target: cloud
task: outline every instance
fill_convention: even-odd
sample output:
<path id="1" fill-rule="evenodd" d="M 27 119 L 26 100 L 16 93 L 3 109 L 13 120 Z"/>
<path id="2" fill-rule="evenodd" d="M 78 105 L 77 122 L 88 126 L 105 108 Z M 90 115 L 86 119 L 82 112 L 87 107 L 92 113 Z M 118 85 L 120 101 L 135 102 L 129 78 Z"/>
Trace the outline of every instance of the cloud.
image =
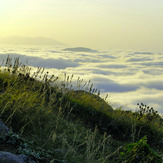
<path id="1" fill-rule="evenodd" d="M 55 53 L 61 53 L 63 52 L 52 50 L 51 50 L 48 52 Z"/>
<path id="2" fill-rule="evenodd" d="M 74 62 L 86 62 L 84 63 L 89 62 L 94 63 L 105 62 L 101 60 L 101 61 L 97 59 L 89 58 L 84 58 L 82 59 L 75 59 Z"/>
<path id="3" fill-rule="evenodd" d="M 153 59 L 145 57 L 143 58 L 131 58 L 126 61 L 129 62 L 139 62 L 148 61 L 152 61 Z"/>
<path id="4" fill-rule="evenodd" d="M 155 76 L 162 75 L 163 74 L 162 69 L 154 69 L 156 68 L 152 69 L 148 68 L 149 69 L 143 70 L 141 71 L 144 72 L 146 74 Z"/>
<path id="5" fill-rule="evenodd" d="M 152 55 L 154 53 L 150 52 L 131 52 L 133 53 L 129 53 L 129 55 L 140 55 L 138 54 L 145 55 Z"/>
<path id="6" fill-rule="evenodd" d="M 163 91 L 151 89 L 152 88 L 149 88 L 145 90 L 140 91 L 142 90 L 140 90 L 136 93 L 139 94 L 137 98 L 133 99 L 132 99 L 130 103 L 135 103 L 135 104 L 139 102 L 139 103 L 141 102 L 151 107 L 155 107 L 153 108 L 159 112 L 159 113 L 163 114 L 163 99 L 162 101 L 163 97 Z"/>
<path id="7" fill-rule="evenodd" d="M 96 74 L 100 74 L 107 75 L 115 74 L 115 72 L 106 70 L 94 69 L 93 68 L 92 73 Z"/>
<path id="8" fill-rule="evenodd" d="M 138 103 L 143 103 L 151 107 L 155 107 L 153 108 L 158 111 L 161 114 L 163 114 L 163 108 L 162 110 L 163 102 L 163 91 L 155 90 L 156 89 L 144 88 L 140 88 L 135 91 L 127 92 L 108 92 L 110 98 L 111 96 L 112 100 L 110 100 L 112 103 L 114 107 L 115 108 L 119 108 L 117 107 L 122 106 L 122 109 L 128 110 L 132 110 L 134 111 L 138 109 L 137 104 Z"/>
<path id="9" fill-rule="evenodd" d="M 109 76 L 109 75 L 116 76 L 132 75 L 134 75 L 134 73 L 130 72 L 122 72 L 124 71 L 117 72 L 113 70 L 115 69 L 111 69 L 114 71 L 111 71 L 105 68 L 101 69 L 99 69 L 95 68 L 90 71 L 94 74 L 101 74 Z"/>
<path id="10" fill-rule="evenodd" d="M 143 84 L 145 85 L 143 86 L 146 86 L 148 88 L 160 90 L 163 90 L 163 80 L 161 81 L 155 81 Z"/>
<path id="11" fill-rule="evenodd" d="M 163 67 L 163 61 L 158 61 L 160 62 L 153 62 L 141 63 L 141 65 L 148 66 L 152 66 Z"/>
<path id="12" fill-rule="evenodd" d="M 102 54 L 104 55 L 98 55 L 103 58 L 115 59 L 118 58 L 114 56 L 107 54 L 109 55 L 106 54 Z"/>
<path id="13" fill-rule="evenodd" d="M 57 59 L 44 59 L 37 57 L 32 57 L 28 59 L 32 61 L 28 62 L 31 63 L 29 64 L 36 67 L 40 66 L 38 67 L 54 68 L 60 69 L 64 69 L 68 67 L 76 67 L 80 65 L 80 64 L 72 62 L 71 60 Z"/>
<path id="14" fill-rule="evenodd" d="M 29 56 L 13 53 L 9 53 L 5 54 L 0 54 L 0 57 L 5 58 L 7 58 L 8 55 L 14 59 L 14 58 L 19 57 L 21 62 L 26 63 L 28 60 L 28 62 L 30 66 L 39 67 L 51 68 L 64 69 L 68 67 L 77 67 L 81 64 L 77 63 L 74 63 L 73 61 L 60 58 L 58 59 L 51 59 L 53 58 L 46 59 L 38 57 L 35 57 Z"/>
<path id="15" fill-rule="evenodd" d="M 26 63 L 27 59 L 31 66 L 38 67 L 45 67 L 49 72 L 53 74 L 62 76 L 61 74 L 65 73 L 68 75 L 74 74 L 74 78 L 77 79 L 78 77 L 82 78 L 86 82 L 89 80 L 91 80 L 95 87 L 101 90 L 101 94 L 109 93 L 109 100 L 116 106 L 124 105 L 124 109 L 135 109 L 138 102 L 143 102 L 148 105 L 154 106 L 156 110 L 163 114 L 163 61 L 162 53 L 131 51 L 132 50 L 124 51 L 112 51 L 110 50 L 105 53 L 103 52 L 99 53 L 77 52 L 65 52 L 58 48 L 41 48 L 24 48 L 23 50 L 11 48 L 14 51 L 10 51 L 4 48 L 0 50 L 0 61 L 10 55 L 12 58 L 19 57 L 22 62 Z"/>
<path id="16" fill-rule="evenodd" d="M 92 79 L 95 84 L 98 87 L 96 88 L 100 88 L 104 91 L 102 92 L 128 92 L 137 90 L 139 87 L 138 85 L 132 84 L 121 84 L 115 82 L 115 81 L 105 78 L 100 77 L 102 78 L 97 77 L 99 78 L 94 78 Z"/>
<path id="17" fill-rule="evenodd" d="M 150 55 L 154 53 L 148 52 L 134 52 L 134 54 L 150 54 Z"/>
<path id="18" fill-rule="evenodd" d="M 129 66 L 118 64 L 102 64 L 104 65 L 100 65 L 97 67 L 104 68 L 111 68 L 116 69 L 127 68 Z"/>

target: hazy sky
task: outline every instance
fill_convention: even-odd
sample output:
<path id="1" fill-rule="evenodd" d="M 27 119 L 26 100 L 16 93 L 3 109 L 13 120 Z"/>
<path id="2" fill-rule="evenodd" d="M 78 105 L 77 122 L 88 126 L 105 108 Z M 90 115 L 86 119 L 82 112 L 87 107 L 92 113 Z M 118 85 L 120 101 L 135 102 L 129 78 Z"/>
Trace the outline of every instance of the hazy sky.
<path id="1" fill-rule="evenodd" d="M 49 37 L 73 46 L 85 46 L 93 48 L 143 48 L 148 49 L 155 48 L 161 49 L 163 41 L 163 0 L 0 0 L 0 36 L 11 36 L 15 35 L 20 36 L 28 36 L 32 37 L 39 36 Z"/>

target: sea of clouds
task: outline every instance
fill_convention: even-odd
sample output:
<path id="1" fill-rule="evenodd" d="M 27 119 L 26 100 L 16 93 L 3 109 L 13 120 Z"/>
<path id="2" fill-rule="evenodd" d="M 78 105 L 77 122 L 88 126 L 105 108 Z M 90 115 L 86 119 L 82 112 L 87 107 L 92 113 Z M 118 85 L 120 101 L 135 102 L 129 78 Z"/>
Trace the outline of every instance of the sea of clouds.
<path id="1" fill-rule="evenodd" d="M 86 81 L 91 80 L 95 87 L 101 91 L 101 96 L 104 97 L 108 93 L 108 101 L 115 109 L 120 106 L 126 110 L 133 110 L 137 109 L 137 103 L 143 103 L 153 108 L 163 115 L 163 51 L 158 52 L 154 51 L 120 50 L 112 50 L 110 49 L 106 51 L 100 50 L 96 53 L 86 52 L 79 52 L 63 51 L 63 47 L 30 47 L 15 47 L 7 48 L 1 45 L 0 50 L 0 62 L 1 64 L 3 59 L 7 58 L 8 55 L 14 59 L 15 57 L 19 57 L 22 62 L 25 63 L 28 61 L 28 65 L 34 67 L 45 67 L 47 71 L 51 74 L 57 75 L 61 75 L 65 73 L 68 75 L 74 74 L 75 77 L 79 77 Z"/>

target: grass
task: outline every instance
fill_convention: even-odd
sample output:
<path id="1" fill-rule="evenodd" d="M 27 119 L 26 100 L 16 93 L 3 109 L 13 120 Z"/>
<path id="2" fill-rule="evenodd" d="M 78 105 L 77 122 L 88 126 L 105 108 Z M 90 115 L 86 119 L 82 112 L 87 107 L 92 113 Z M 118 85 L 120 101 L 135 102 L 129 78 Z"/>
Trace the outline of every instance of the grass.
<path id="1" fill-rule="evenodd" d="M 140 145 L 139 141 L 144 140 L 143 137 L 146 136 L 148 141 L 144 142 L 145 146 L 148 142 L 148 149 L 149 149 L 144 157 L 149 154 L 157 161 L 159 160 L 162 154 L 163 144 L 163 120 L 157 112 L 152 108 L 141 103 L 138 106 L 140 110 L 136 112 L 128 111 L 123 111 L 121 108 L 113 109 L 104 99 L 100 98 L 100 92 L 96 90 L 90 82 L 89 82 L 82 85 L 83 81 L 78 78 L 77 85 L 72 85 L 73 75 L 70 77 L 65 75 L 64 79 L 60 79 L 54 75 L 50 76 L 48 72 L 44 73 L 44 69 L 40 68 L 33 74 L 31 74 L 30 68 L 20 63 L 18 57 L 13 61 L 9 56 L 6 61 L 5 67 L 1 68 L 0 77 L 0 117 L 3 121 L 15 134 L 7 135 L 8 139 L 6 141 L 6 136 L 1 136 L 0 141 L 7 145 L 1 146 L 1 150 L 9 150 L 12 145 L 17 153 L 24 153 L 39 162 L 46 162 L 58 160 L 68 162 L 90 163 L 121 162 L 130 162 L 128 155 L 128 151 L 134 157 L 135 151 L 130 148 L 126 150 L 128 144 L 133 147 L 136 142 Z M 139 152 L 143 151 L 145 148 L 141 148 Z"/>

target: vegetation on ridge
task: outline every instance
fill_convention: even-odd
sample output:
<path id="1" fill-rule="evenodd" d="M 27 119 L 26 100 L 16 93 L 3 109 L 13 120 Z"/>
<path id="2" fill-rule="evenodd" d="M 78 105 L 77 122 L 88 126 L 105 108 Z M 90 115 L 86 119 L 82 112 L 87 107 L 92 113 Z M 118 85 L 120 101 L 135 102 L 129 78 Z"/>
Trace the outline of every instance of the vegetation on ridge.
<path id="1" fill-rule="evenodd" d="M 19 142 L 16 147 L 17 152 L 20 153 L 28 149 L 26 153 L 37 161 L 48 162 L 54 159 L 65 160 L 68 162 L 90 162 L 120 162 L 125 161 L 131 162 L 128 156 L 132 156 L 132 162 L 135 158 L 135 162 L 141 158 L 139 154 L 144 150 L 141 143 L 142 141 L 145 146 L 146 151 L 142 157 L 150 156 L 151 161 L 161 161 L 161 158 L 155 152 L 151 152 L 149 145 L 153 148 L 160 154 L 162 154 L 163 140 L 163 120 L 154 109 L 141 103 L 138 105 L 139 111 L 134 113 L 131 111 L 124 111 L 120 108 L 113 110 L 111 106 L 109 106 L 105 100 L 100 98 L 96 89 L 93 89 L 93 85 L 86 89 L 78 90 L 77 87 L 68 87 L 69 83 L 71 83 L 72 77 L 65 76 L 65 79 L 61 80 L 53 75 L 51 77 L 48 72 L 44 74 L 44 69 L 40 68 L 34 74 L 30 74 L 30 68 L 24 65 L 21 65 L 17 57 L 13 63 L 12 59 L 8 57 L 6 61 L 5 67 L 0 69 L 0 117 L 6 125 L 10 127 L 13 131 L 21 136 L 25 137 L 28 141 L 21 140 L 21 142 L 31 145 L 21 147 Z M 9 137 L 10 143 L 6 142 L 11 145 L 12 142 L 18 139 L 10 135 Z M 38 154 L 31 155 L 30 151 Z M 6 140 L 5 138 L 1 137 L 0 140 Z M 142 138 L 146 135 L 147 139 Z M 133 143 L 128 146 L 127 143 Z M 34 143 L 28 143 L 32 141 Z"/>

